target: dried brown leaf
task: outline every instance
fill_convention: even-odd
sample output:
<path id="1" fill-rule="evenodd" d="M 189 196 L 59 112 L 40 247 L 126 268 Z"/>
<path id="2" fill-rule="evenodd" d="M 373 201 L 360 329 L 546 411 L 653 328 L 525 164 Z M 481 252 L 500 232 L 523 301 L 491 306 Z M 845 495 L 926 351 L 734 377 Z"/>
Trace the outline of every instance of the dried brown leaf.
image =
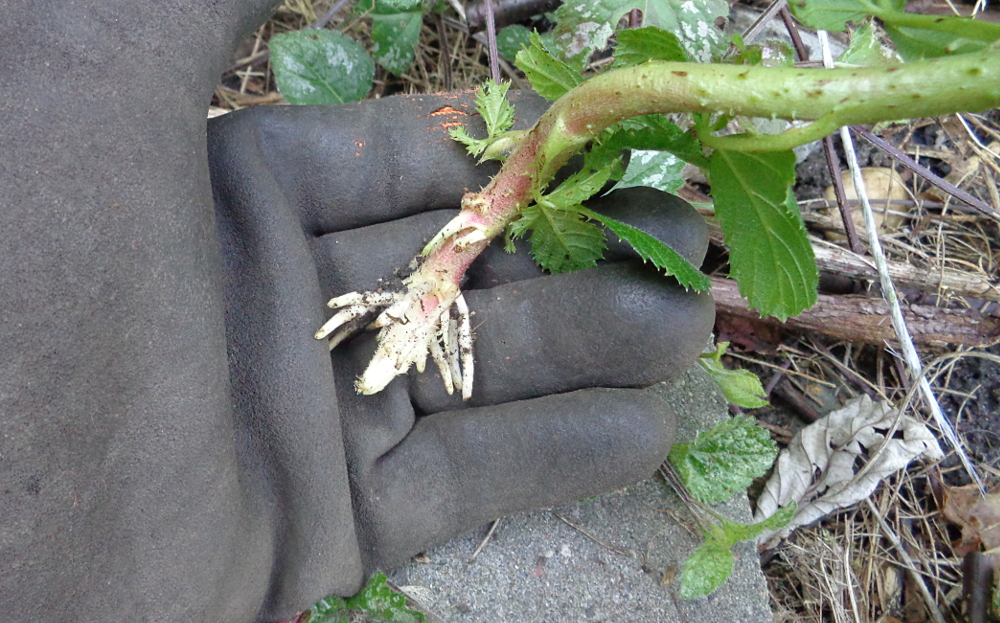
<path id="1" fill-rule="evenodd" d="M 940 459 L 943 455 L 934 436 L 924 424 L 908 416 L 902 415 L 883 402 L 873 402 L 865 394 L 800 431 L 779 457 L 775 470 L 758 501 L 755 522 L 771 516 L 779 509 L 794 502 L 799 506 L 791 522 L 779 532 L 763 537 L 771 544 L 791 533 L 796 527 L 809 524 L 838 509 L 849 506 L 868 497 L 883 479 L 904 468 L 917 458 Z"/>

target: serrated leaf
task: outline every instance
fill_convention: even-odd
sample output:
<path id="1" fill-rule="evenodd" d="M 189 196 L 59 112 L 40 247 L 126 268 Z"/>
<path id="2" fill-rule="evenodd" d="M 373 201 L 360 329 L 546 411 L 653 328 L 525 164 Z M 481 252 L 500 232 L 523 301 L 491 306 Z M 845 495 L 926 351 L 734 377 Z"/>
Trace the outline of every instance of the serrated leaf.
<path id="1" fill-rule="evenodd" d="M 588 170 L 606 170 L 610 173 L 609 180 L 620 180 L 625 172 L 622 163 L 624 148 L 616 144 L 611 144 L 607 142 L 613 135 L 613 129 L 604 131 L 590 146 L 584 153 L 584 160 L 583 169 Z"/>
<path id="2" fill-rule="evenodd" d="M 795 157 L 792 151 L 761 153 L 739 152 L 719 149 L 711 157 L 710 174 L 716 212 L 730 248 L 731 273 L 738 282 L 741 294 L 764 316 L 774 316 L 782 320 L 799 313 L 814 304 L 817 298 L 818 272 L 809 238 L 791 190 L 795 174 Z"/>
<path id="3" fill-rule="evenodd" d="M 307 623 L 348 623 L 349 619 L 347 611 L 347 607 L 344 599 L 336 596 L 329 596 L 320 600 L 312 606 L 310 615 L 307 620 Z"/>
<path id="4" fill-rule="evenodd" d="M 345 600 L 347 608 L 360 611 L 366 615 L 370 623 L 415 623 L 426 620 L 422 613 L 407 609 L 405 596 L 392 590 L 388 584 L 386 576 L 378 571 L 366 584 L 362 591 L 356 595 Z"/>
<path id="5" fill-rule="evenodd" d="M 691 288 L 697 291 L 707 291 L 711 285 L 710 280 L 701 271 L 668 245 L 647 233 L 634 227 L 588 209 L 584 208 L 583 213 L 590 218 L 598 221 L 613 232 L 622 240 L 628 242 L 644 261 L 649 261 L 657 268 L 664 271 L 666 275 L 673 276 L 684 288 Z"/>
<path id="6" fill-rule="evenodd" d="M 675 193 L 685 182 L 682 173 L 686 163 L 675 155 L 665 151 L 643 150 L 633 150 L 628 165 L 620 182 L 612 190 L 643 186 L 652 188 L 671 194 Z"/>
<path id="7" fill-rule="evenodd" d="M 518 68 L 525 73 L 533 88 L 540 96 L 550 100 L 555 100 L 576 86 L 584 82 L 584 78 L 575 70 L 565 63 L 556 58 L 546 50 L 537 32 L 532 31 L 529 38 L 530 42 L 529 47 L 517 53 L 515 62 Z"/>
<path id="8" fill-rule="evenodd" d="M 374 63 L 360 44 L 339 32 L 312 29 L 276 35 L 270 41 L 271 58 L 279 91 L 291 104 L 336 104 L 363 99 L 371 88 L 374 72 Z"/>
<path id="9" fill-rule="evenodd" d="M 575 173 L 558 185 L 556 189 L 549 193 L 537 198 L 538 203 L 545 204 L 555 207 L 575 209 L 578 205 L 585 201 L 598 192 L 607 182 L 610 176 L 610 170 L 603 168 L 595 170 L 582 170 Z"/>
<path id="10" fill-rule="evenodd" d="M 489 81 L 480 86 L 475 97 L 477 111 L 483 119 L 487 128 L 487 139 L 476 139 L 469 134 L 465 126 L 459 126 L 449 129 L 449 135 L 455 140 L 464 144 L 471 155 L 478 157 L 489 149 L 492 144 L 496 147 L 501 147 L 495 140 L 513 125 L 514 117 L 514 106 L 505 98 L 510 86 L 509 82 L 497 84 Z"/>
<path id="11" fill-rule="evenodd" d="M 735 560 L 730 547 L 711 538 L 707 538 L 685 561 L 680 576 L 681 587 L 678 596 L 682 599 L 688 599 L 705 596 L 709 594 L 724 583 L 732 574 Z"/>
<path id="12" fill-rule="evenodd" d="M 372 22 L 371 38 L 374 44 L 372 50 L 376 61 L 390 72 L 397 74 L 403 74 L 408 70 L 415 57 L 415 49 L 418 43 L 423 17 L 423 7 L 419 1 L 408 7 L 409 10 L 401 10 L 390 1 L 384 0 L 376 0 L 371 14 Z"/>
<path id="13" fill-rule="evenodd" d="M 532 204 L 523 210 L 520 218 L 512 223 L 510 229 L 513 237 L 522 237 L 531 229 L 531 253 L 537 263 L 544 269 L 554 274 L 587 268 L 595 266 L 606 248 L 604 232 L 594 224 L 585 220 L 579 206 L 574 209 Z"/>
<path id="14" fill-rule="evenodd" d="M 746 408 L 759 408 L 768 405 L 763 387 L 758 377 L 750 371 L 744 370 L 729 370 L 724 367 L 721 361 L 721 357 L 725 352 L 729 342 L 718 343 L 716 352 L 709 354 L 703 354 L 698 358 L 698 362 L 722 391 L 728 401 L 733 404 Z"/>
<path id="15" fill-rule="evenodd" d="M 617 32 L 616 37 L 618 44 L 614 50 L 614 59 L 613 68 L 632 66 L 652 60 L 675 61 L 683 62 L 689 60 L 686 55 L 677 36 L 673 33 L 654 26 L 646 26 L 641 28 L 621 30 Z"/>
<path id="16" fill-rule="evenodd" d="M 764 474 L 771 465 L 777 453 L 776 447 L 768 432 L 758 426 L 752 418 L 737 416 L 723 422 L 706 432 L 700 433 L 693 442 L 674 444 L 668 457 L 692 495 L 704 503 L 713 504 L 729 499 L 737 492 L 745 490 L 755 478 Z"/>
<path id="17" fill-rule="evenodd" d="M 606 139 L 607 149 L 616 150 L 625 149 L 659 151 L 669 152 L 690 163 L 706 169 L 710 163 L 704 155 L 701 143 L 691 131 L 684 131 L 661 115 L 646 115 L 624 121 L 616 128 L 610 138 Z"/>
<path id="18" fill-rule="evenodd" d="M 555 46 L 559 57 L 577 67 L 581 67 L 594 50 L 604 49 L 619 20 L 632 9 L 642 10 L 644 26 L 654 26 L 675 34 L 679 39 L 689 58 L 701 62 L 709 62 L 713 56 L 724 52 L 728 44 L 728 39 L 715 25 L 715 20 L 728 16 L 729 6 L 725 0 L 599 0 L 585 3 L 572 2 L 564 3 L 556 12 Z"/>
<path id="19" fill-rule="evenodd" d="M 510 82 L 503 82 L 499 84 L 488 81 L 478 89 L 475 99 L 478 113 L 482 116 L 487 128 L 488 138 L 492 139 L 505 132 L 513 125 L 515 112 L 514 107 L 505 97 L 510 87 Z"/>
<path id="20" fill-rule="evenodd" d="M 490 144 L 490 140 L 486 139 L 476 139 L 469 135 L 466 126 L 457 126 L 449 129 L 449 134 L 451 138 L 465 145 L 469 154 L 475 157 L 480 156 Z"/>
<path id="21" fill-rule="evenodd" d="M 520 50 L 526 48 L 530 45 L 530 36 L 531 30 L 524 26 L 519 24 L 513 24 L 503 28 L 497 32 L 496 38 L 498 50 L 503 57 L 513 61 Z"/>

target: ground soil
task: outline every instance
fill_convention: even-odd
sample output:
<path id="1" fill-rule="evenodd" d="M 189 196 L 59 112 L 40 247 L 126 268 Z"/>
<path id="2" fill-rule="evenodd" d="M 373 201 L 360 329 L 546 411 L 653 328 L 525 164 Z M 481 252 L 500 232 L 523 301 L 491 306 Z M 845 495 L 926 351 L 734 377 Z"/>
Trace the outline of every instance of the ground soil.
<path id="1" fill-rule="evenodd" d="M 947 383 L 948 392 L 941 392 L 939 399 L 942 408 L 966 442 L 966 449 L 977 464 L 993 467 L 1000 465 L 1000 363 L 977 357 L 970 356 L 962 359 L 955 367 Z M 995 346 L 985 351 L 1000 356 L 1000 347 Z M 961 477 L 961 471 L 955 470 L 954 477 Z"/>

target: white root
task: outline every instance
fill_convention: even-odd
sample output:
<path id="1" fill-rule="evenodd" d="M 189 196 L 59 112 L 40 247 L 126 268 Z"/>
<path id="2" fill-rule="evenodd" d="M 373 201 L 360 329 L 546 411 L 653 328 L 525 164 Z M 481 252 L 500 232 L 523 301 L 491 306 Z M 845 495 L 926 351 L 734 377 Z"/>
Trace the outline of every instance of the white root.
<path id="1" fill-rule="evenodd" d="M 314 336 L 317 339 L 323 339 L 338 329 L 345 324 L 362 316 L 369 311 L 366 307 L 359 305 L 350 305 L 345 309 L 337 313 L 318 330 Z"/>
<path id="2" fill-rule="evenodd" d="M 440 371 L 445 388 L 448 394 L 452 396 L 455 387 L 450 368 L 440 339 L 431 341 L 430 348 L 431 357 Z M 441 333 L 439 325 L 439 336 L 446 334 L 446 330 Z"/>
<path id="3" fill-rule="evenodd" d="M 446 240 L 463 232 L 467 232 L 456 238 L 456 245 L 468 245 L 480 241 L 486 240 L 490 237 L 486 233 L 483 225 L 470 219 L 475 218 L 468 212 L 463 210 L 443 227 L 427 244 L 421 252 L 421 256 L 426 256 L 441 246 Z"/>
<path id="4" fill-rule="evenodd" d="M 474 364 L 473 339 L 471 327 L 471 314 L 463 295 L 459 294 L 455 302 L 458 313 L 458 346 L 460 353 L 463 383 L 462 392 L 463 400 L 469 400 L 471 396 L 474 374 L 473 368 Z"/>
<path id="5" fill-rule="evenodd" d="M 449 316 L 446 329 L 442 334 L 444 347 L 447 357 L 452 379 L 454 380 L 455 388 L 462 391 L 464 386 L 464 381 L 460 365 L 458 341 L 458 324 L 457 320 Z"/>
<path id="6" fill-rule="evenodd" d="M 376 351 L 368 367 L 354 385 L 360 394 L 374 394 L 381 390 L 395 377 L 404 374 L 412 367 L 423 373 L 429 355 L 440 371 L 447 393 L 452 394 L 457 389 L 462 392 L 463 400 L 471 398 L 474 359 L 472 347 L 473 341 L 469 309 L 457 286 L 432 281 L 418 272 L 403 281 L 408 289 L 404 292 L 353 292 L 330 299 L 328 306 L 339 310 L 315 335 L 316 339 L 329 338 L 331 350 L 355 331 L 352 322 L 367 315 L 379 313 L 367 329 L 380 329 Z M 470 232 L 473 237 L 479 232 Z M 454 319 L 451 309 L 454 304 Z"/>

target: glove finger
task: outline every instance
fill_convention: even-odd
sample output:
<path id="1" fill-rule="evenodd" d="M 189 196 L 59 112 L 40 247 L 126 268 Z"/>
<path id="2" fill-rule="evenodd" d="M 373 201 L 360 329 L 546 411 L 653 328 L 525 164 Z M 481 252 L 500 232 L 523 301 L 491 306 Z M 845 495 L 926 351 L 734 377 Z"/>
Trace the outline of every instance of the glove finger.
<path id="1" fill-rule="evenodd" d="M 587 206 L 597 212 L 637 228 L 664 242 L 696 266 L 701 265 L 708 247 L 708 231 L 704 219 L 685 201 L 673 195 L 645 187 L 625 189 L 586 201 Z M 465 285 L 466 290 L 486 288 L 542 276 L 542 272 L 530 257 L 531 241 L 522 239 L 514 242 L 518 252 L 511 254 L 503 251 L 503 241 L 495 241 L 485 253 L 468 270 L 469 283 Z M 604 261 L 638 260 L 639 256 L 628 243 L 619 239 L 616 234 L 605 228 L 607 248 L 604 254 Z"/>
<path id="2" fill-rule="evenodd" d="M 393 221 L 341 232 L 327 234 L 309 241 L 324 294 L 328 298 L 349 292 L 371 290 L 387 281 L 391 281 L 400 269 L 405 268 L 436 232 L 457 214 L 459 210 L 435 210 Z M 468 290 L 542 276 L 543 272 L 533 260 L 525 245 L 521 243 L 517 253 L 506 253 L 503 248 L 503 241 L 497 240 L 484 251 L 469 270 L 464 288 Z"/>
<path id="3" fill-rule="evenodd" d="M 567 394 L 419 418 L 412 431 L 389 452 L 368 463 L 355 490 L 357 523 L 367 570 L 397 568 L 412 555 L 498 517 L 514 512 L 561 504 L 612 490 L 650 476 L 669 451 L 674 435 L 674 417 L 668 405 L 653 394 L 639 390 L 592 389 Z"/>
<path id="4" fill-rule="evenodd" d="M 436 210 L 393 221 L 347 231 L 328 234 L 310 241 L 322 284 L 328 297 L 376 288 L 382 280 L 391 279 L 397 270 L 407 265 L 434 233 L 457 214 L 457 210 Z M 588 201 L 588 206 L 602 214 L 634 226 L 666 243 L 695 265 L 700 265 L 707 249 L 707 228 L 703 218 L 680 198 L 648 188 L 630 188 Z M 507 253 L 504 249 L 505 241 L 497 239 L 470 267 L 464 289 L 473 290 L 540 277 L 543 273 L 531 256 L 528 240 L 516 240 L 517 253 Z M 607 243 L 606 260 L 639 259 L 634 250 L 610 231 L 606 230 Z"/>
<path id="5" fill-rule="evenodd" d="M 714 304 L 710 294 L 689 292 L 651 268 L 627 262 L 546 277 L 466 293 L 475 330 L 475 380 L 470 405 L 494 404 L 591 387 L 632 387 L 645 386 L 675 376 L 690 364 L 704 348 L 714 322 Z M 417 409 L 426 414 L 463 406 L 459 397 L 446 395 L 436 367 L 430 364 L 423 374 L 410 373 L 410 392 Z"/>
<path id="6" fill-rule="evenodd" d="M 449 128 L 465 124 L 473 136 L 486 136 L 483 121 L 475 112 L 472 93 L 401 96 L 330 106 L 252 107 L 210 120 L 208 141 L 214 189 L 218 200 L 227 203 L 252 200 L 289 207 L 299 213 L 305 231 L 312 236 L 389 221 L 430 209 L 457 208 L 465 189 L 483 187 L 499 167 L 493 162 L 479 166 L 448 133 Z M 511 91 L 517 110 L 514 129 L 529 128 L 549 104 L 531 92 Z"/>

